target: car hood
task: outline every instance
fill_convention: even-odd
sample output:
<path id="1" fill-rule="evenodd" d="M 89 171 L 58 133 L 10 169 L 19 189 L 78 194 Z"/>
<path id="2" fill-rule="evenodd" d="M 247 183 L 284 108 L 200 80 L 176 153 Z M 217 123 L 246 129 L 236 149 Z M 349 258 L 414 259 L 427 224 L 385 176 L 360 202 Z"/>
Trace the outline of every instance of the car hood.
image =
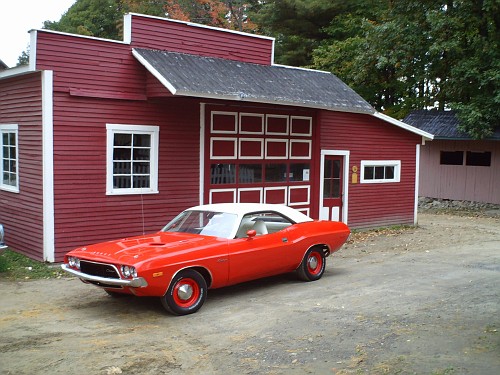
<path id="1" fill-rule="evenodd" d="M 156 257 L 171 257 L 178 256 L 216 246 L 220 246 L 227 243 L 227 239 L 214 237 L 191 234 L 171 232 L 159 232 L 154 234 L 121 239 L 82 247 L 69 252 L 68 255 L 95 261 L 129 264 L 133 264 L 152 259 Z"/>

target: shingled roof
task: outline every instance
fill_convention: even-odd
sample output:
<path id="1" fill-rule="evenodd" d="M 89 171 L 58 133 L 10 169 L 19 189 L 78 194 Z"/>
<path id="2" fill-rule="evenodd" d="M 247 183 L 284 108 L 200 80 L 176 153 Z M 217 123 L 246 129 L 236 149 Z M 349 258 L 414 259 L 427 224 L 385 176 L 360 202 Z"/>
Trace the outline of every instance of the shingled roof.
<path id="1" fill-rule="evenodd" d="M 472 138 L 466 133 L 459 131 L 459 120 L 454 111 L 424 110 L 418 110 L 410 113 L 403 121 L 405 123 L 420 129 L 434 135 L 434 139 L 461 140 L 471 140 Z M 500 128 L 498 128 L 492 137 L 486 138 L 489 139 L 500 140 Z"/>
<path id="2" fill-rule="evenodd" d="M 371 114 L 375 113 L 375 109 L 353 90 L 332 73 L 277 65 L 261 65 L 211 57 L 206 57 L 173 52 L 135 48 L 132 53 L 142 65 L 152 74 L 174 95 L 233 100 L 297 106 L 351 112 Z"/>

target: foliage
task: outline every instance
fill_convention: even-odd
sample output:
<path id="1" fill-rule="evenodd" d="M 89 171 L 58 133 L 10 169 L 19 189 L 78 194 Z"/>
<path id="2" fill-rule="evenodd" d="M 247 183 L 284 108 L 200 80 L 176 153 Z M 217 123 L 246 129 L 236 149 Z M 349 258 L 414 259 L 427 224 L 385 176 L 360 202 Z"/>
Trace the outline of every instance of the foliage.
<path id="1" fill-rule="evenodd" d="M 467 131 L 473 138 L 483 138 L 491 135 L 495 127 L 500 126 L 500 0 L 485 0 L 483 1 L 464 1 L 454 8 L 453 16 L 457 19 L 458 29 L 453 36 L 457 40 L 458 56 L 450 70 L 449 96 L 450 106 L 458 111 L 462 130 Z"/>
<path id="2" fill-rule="evenodd" d="M 59 21 L 44 21 L 44 28 L 50 30 L 72 33 L 82 35 L 112 39 L 120 39 L 119 31 L 120 29 L 118 26 L 121 21 L 123 13 L 123 8 L 120 0 L 77 0 L 62 16 Z"/>
<path id="3" fill-rule="evenodd" d="M 18 58 L 17 66 L 26 65 L 30 64 L 29 63 L 29 52 L 30 50 L 29 45 L 27 49 L 27 50 L 22 52 L 20 56 Z"/>
<path id="4" fill-rule="evenodd" d="M 33 260 L 25 256 L 8 249 L 0 255 L 0 277 L 4 277 L 18 280 L 22 280 L 61 277 L 63 272 L 60 268 L 55 266 Z"/>
<path id="5" fill-rule="evenodd" d="M 249 9 L 258 4 L 258 0 L 166 0 L 165 5 L 166 14 L 170 18 L 200 23 L 213 26 L 242 31 L 252 31 L 257 27 L 250 19 L 248 15 Z"/>
<path id="6" fill-rule="evenodd" d="M 117 39 L 121 37 L 123 14 L 130 12 L 170 18 L 243 31 L 253 31 L 256 26 L 249 18 L 247 13 L 252 3 L 257 4 L 258 0 L 118 0 L 77 0 L 75 4 L 69 8 L 59 21 L 45 21 L 44 28 L 52 30 L 104 38 Z"/>
<path id="7" fill-rule="evenodd" d="M 397 118 L 402 118 L 411 110 L 435 107 L 441 109 L 457 109 L 462 122 L 463 129 L 476 138 L 487 136 L 500 121 L 499 91 L 500 73 L 500 59 L 498 42 L 500 38 L 500 6 L 498 0 L 487 0 L 479 1 L 469 0 L 455 1 L 410 0 L 402 2 L 387 2 L 369 17 L 365 14 L 342 14 L 336 17 L 326 29 L 331 38 L 322 43 L 313 53 L 313 66 L 331 71 L 349 84 L 377 109 Z"/>
<path id="8" fill-rule="evenodd" d="M 278 63 L 296 66 L 307 66 L 311 64 L 311 58 L 313 50 L 318 47 L 321 41 L 329 37 L 324 28 L 340 14 L 348 14 L 364 7 L 364 1 L 358 0 L 347 1 L 339 0 L 276 0 L 261 2 L 260 7 L 253 7 L 251 13 L 255 21 L 259 26 L 259 31 L 264 34 L 274 36 L 276 40 L 276 59 Z"/>

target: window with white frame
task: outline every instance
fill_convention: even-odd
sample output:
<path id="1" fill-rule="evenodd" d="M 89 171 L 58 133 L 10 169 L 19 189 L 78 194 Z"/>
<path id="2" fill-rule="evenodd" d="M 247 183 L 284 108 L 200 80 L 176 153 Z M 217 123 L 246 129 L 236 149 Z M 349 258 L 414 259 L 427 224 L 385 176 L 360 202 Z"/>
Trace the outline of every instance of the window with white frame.
<path id="1" fill-rule="evenodd" d="M 107 180 L 106 193 L 110 195 L 131 194 L 158 193 L 158 162 L 159 126 L 131 125 L 107 124 Z"/>
<path id="2" fill-rule="evenodd" d="M 387 183 L 400 182 L 401 160 L 392 160 L 390 161 L 361 161 L 361 174 L 360 183 Z"/>
<path id="3" fill-rule="evenodd" d="M 18 124 L 9 124 L 1 125 L 0 123 L 0 148 L 1 152 L 0 177 L 1 175 L 0 184 L 0 189 L 15 192 L 19 192 L 18 154 Z"/>

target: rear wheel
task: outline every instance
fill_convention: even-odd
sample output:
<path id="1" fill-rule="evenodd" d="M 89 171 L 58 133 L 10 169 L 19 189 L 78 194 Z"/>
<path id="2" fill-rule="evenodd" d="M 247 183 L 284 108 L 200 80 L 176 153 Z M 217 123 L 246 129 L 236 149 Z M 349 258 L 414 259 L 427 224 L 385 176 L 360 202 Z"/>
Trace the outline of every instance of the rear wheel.
<path id="1" fill-rule="evenodd" d="M 176 315 L 184 315 L 193 313 L 199 310 L 205 301 L 207 292 L 207 284 L 203 276 L 195 270 L 184 270 L 177 274 L 172 281 L 165 295 L 161 299 L 162 304 L 166 310 Z"/>
<path id="2" fill-rule="evenodd" d="M 306 281 L 313 281 L 317 280 L 321 278 L 324 272 L 326 263 L 326 259 L 321 249 L 311 248 L 305 255 L 297 271 L 300 279 Z"/>

